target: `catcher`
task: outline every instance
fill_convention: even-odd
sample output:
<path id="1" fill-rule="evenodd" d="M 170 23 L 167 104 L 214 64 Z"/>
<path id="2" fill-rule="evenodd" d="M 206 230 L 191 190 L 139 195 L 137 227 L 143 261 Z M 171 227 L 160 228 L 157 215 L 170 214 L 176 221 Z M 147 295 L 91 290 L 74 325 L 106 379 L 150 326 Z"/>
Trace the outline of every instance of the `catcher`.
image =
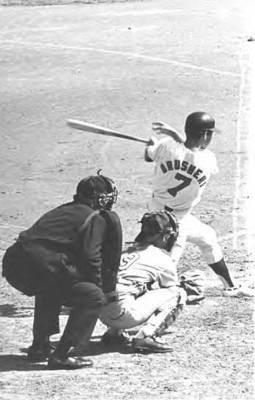
<path id="1" fill-rule="evenodd" d="M 92 361 L 86 358 L 70 356 L 70 350 L 78 345 L 81 339 L 88 342 L 96 323 L 101 309 L 107 302 L 107 297 L 115 288 L 117 272 L 119 264 L 122 246 L 122 232 L 119 217 L 111 209 L 117 198 L 117 190 L 112 180 L 99 174 L 85 178 L 79 182 L 73 200 L 46 213 L 28 229 L 20 233 L 17 242 L 8 248 L 3 259 L 3 275 L 11 285 L 24 294 L 30 296 L 35 296 L 35 303 L 33 333 L 33 342 L 28 352 L 28 361 L 33 362 L 48 361 L 48 369 L 74 369 L 92 366 Z M 59 332 L 59 316 L 62 305 L 70 307 L 70 314 L 64 330 L 56 349 L 52 348 L 50 341 L 50 336 Z"/>
<path id="2" fill-rule="evenodd" d="M 158 352 L 169 352 L 173 349 L 167 344 L 158 339 L 176 318 L 187 301 L 201 300 L 203 296 L 203 291 L 200 274 L 193 273 L 193 278 L 183 277 L 179 283 L 175 264 L 170 264 L 169 253 L 178 236 L 178 224 L 173 214 L 163 210 L 164 212 L 146 213 L 141 220 L 141 230 L 134 242 L 122 255 L 117 279 L 116 292 L 110 303 L 103 307 L 100 317 L 101 321 L 110 328 L 103 336 L 101 341 L 105 344 L 115 344 L 125 342 L 126 338 L 123 330 L 138 327 L 138 333 L 132 338 L 132 346 L 135 351 Z M 187 297 L 186 288 L 191 297 Z"/>
<path id="3" fill-rule="evenodd" d="M 180 234 L 171 255 L 177 264 L 184 249 L 186 240 L 198 246 L 210 268 L 216 273 L 223 283 L 225 296 L 253 296 L 252 289 L 236 286 L 233 281 L 226 264 L 214 229 L 201 221 L 191 213 L 199 202 L 211 175 L 218 172 L 217 162 L 214 154 L 207 148 L 211 141 L 214 132 L 215 124 L 215 119 L 206 112 L 195 112 L 186 117 L 185 128 L 186 139 L 171 127 L 163 122 L 153 123 L 153 130 L 158 134 L 167 135 L 160 138 L 152 137 L 151 142 L 145 149 L 145 162 L 155 162 L 155 168 L 153 180 L 153 194 L 148 207 L 150 211 L 166 209 L 174 212 L 179 222 L 180 228 Z"/>

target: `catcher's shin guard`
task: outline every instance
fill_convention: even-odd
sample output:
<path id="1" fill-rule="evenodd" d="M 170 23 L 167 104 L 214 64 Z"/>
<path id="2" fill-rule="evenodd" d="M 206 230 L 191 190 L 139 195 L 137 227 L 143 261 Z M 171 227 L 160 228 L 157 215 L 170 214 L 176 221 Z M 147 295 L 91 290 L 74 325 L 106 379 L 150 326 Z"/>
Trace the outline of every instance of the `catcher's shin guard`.
<path id="1" fill-rule="evenodd" d="M 175 304 L 173 304 L 173 300 L 169 303 L 167 303 L 160 309 L 156 311 L 143 327 L 141 330 L 144 336 L 159 336 L 163 335 L 166 329 L 173 323 L 174 323 L 186 303 L 187 296 L 185 291 L 180 287 L 178 295 L 176 299 Z"/>
<path id="2" fill-rule="evenodd" d="M 186 292 L 182 289 L 180 289 L 180 292 L 178 300 L 176 306 L 170 309 L 161 312 L 162 314 L 161 319 L 162 317 L 162 322 L 159 324 L 155 332 L 155 336 L 160 336 L 164 334 L 165 330 L 176 321 L 177 318 L 183 309 L 185 304 L 186 304 L 187 297 Z"/>

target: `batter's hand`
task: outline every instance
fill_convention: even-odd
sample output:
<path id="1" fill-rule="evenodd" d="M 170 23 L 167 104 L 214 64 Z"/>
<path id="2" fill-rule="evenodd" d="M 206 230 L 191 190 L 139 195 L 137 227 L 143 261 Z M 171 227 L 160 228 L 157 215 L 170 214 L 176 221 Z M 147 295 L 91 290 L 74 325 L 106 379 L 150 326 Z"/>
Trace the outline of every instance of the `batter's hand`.
<path id="1" fill-rule="evenodd" d="M 146 147 L 153 145 L 157 143 L 159 139 L 154 135 L 151 135 L 150 139 L 149 137 L 149 141 L 147 145 L 146 143 Z"/>
<path id="2" fill-rule="evenodd" d="M 181 134 L 174 128 L 170 126 L 170 125 L 160 121 L 156 122 L 153 122 L 152 125 L 152 130 L 157 134 L 161 134 L 166 135 L 172 137 L 175 141 L 180 143 L 184 143 L 185 140 Z"/>

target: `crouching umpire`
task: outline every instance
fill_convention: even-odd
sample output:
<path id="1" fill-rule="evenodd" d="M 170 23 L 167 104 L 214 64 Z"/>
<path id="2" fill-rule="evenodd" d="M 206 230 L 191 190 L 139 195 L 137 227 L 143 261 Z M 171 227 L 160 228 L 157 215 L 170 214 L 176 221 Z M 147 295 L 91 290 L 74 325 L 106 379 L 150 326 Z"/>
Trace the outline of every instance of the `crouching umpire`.
<path id="1" fill-rule="evenodd" d="M 53 209 L 45 214 L 27 230 L 21 232 L 16 242 L 6 250 L 3 260 L 3 275 L 12 286 L 27 296 L 35 296 L 35 303 L 33 329 L 33 342 L 28 352 L 28 360 L 32 362 L 48 361 L 48 369 L 75 369 L 94 365 L 91 360 L 81 357 L 71 357 L 69 353 L 71 349 L 77 347 L 80 341 L 84 344 L 84 337 L 89 342 L 91 336 L 101 309 L 107 303 L 107 299 L 115 288 L 122 244 L 122 231 L 119 216 L 110 210 L 117 199 L 117 190 L 112 180 L 98 173 L 96 176 L 90 176 L 80 181 L 72 201 Z M 59 332 L 59 314 L 63 305 L 70 308 L 70 314 L 59 342 L 55 349 L 50 345 L 50 336 Z"/>

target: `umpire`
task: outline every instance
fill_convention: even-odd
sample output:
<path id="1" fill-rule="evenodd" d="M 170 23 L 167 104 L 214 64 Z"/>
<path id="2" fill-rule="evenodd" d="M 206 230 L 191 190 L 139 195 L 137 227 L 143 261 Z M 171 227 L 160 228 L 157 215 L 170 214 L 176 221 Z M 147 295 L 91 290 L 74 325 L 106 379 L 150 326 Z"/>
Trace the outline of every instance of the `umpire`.
<path id="1" fill-rule="evenodd" d="M 116 281 L 122 246 L 122 229 L 118 215 L 110 210 L 117 199 L 117 190 L 112 180 L 98 173 L 96 176 L 90 176 L 80 181 L 73 197 L 73 201 L 59 206 L 46 213 L 28 229 L 20 233 L 16 242 L 6 250 L 3 260 L 3 275 L 12 286 L 26 295 L 35 297 L 35 303 L 33 329 L 33 342 L 28 351 L 28 360 L 32 362 L 48 361 L 48 369 L 75 369 L 94 365 L 91 360 L 81 357 L 71 357 L 68 352 L 80 343 L 89 342 L 102 306 L 107 303 L 107 298 L 111 297 L 115 289 Z M 70 314 L 64 330 L 56 349 L 51 346 L 50 336 L 59 332 L 59 315 L 63 305 L 70 308 Z"/>

